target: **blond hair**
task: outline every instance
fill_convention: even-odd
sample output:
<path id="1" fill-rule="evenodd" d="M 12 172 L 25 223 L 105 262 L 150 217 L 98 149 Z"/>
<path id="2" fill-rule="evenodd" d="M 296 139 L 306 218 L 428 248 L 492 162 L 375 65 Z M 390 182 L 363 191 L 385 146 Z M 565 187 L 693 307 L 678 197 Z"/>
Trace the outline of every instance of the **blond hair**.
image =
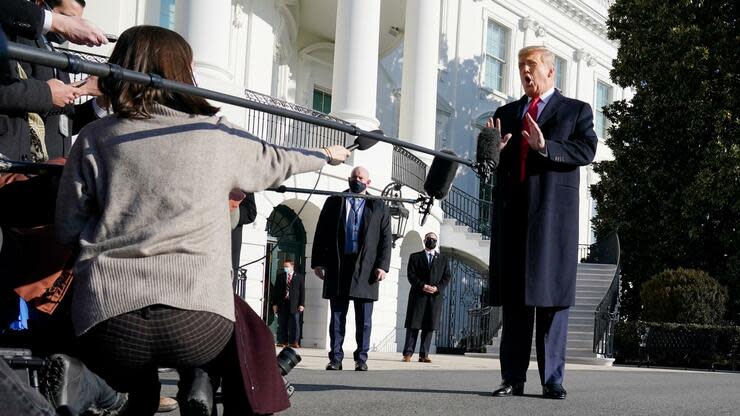
<path id="1" fill-rule="evenodd" d="M 555 56 L 549 49 L 544 46 L 540 45 L 531 45 L 523 48 L 519 50 L 518 55 L 519 60 L 524 57 L 538 53 L 540 53 L 540 61 L 544 64 L 554 68 L 554 64 Z"/>

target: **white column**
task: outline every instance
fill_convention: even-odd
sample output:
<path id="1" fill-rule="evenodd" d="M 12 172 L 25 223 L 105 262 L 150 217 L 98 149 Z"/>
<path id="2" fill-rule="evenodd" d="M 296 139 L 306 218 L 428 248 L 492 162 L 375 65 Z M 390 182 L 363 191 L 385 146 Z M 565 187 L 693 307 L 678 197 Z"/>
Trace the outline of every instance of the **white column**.
<path id="1" fill-rule="evenodd" d="M 439 36 L 439 1 L 407 0 L 406 7 L 404 40 L 399 134 L 400 138 L 428 148 L 434 148 L 435 142 L 437 87 Z M 416 155 L 429 164 L 433 157 L 423 154 Z"/>
<path id="2" fill-rule="evenodd" d="M 377 130 L 380 124 L 376 115 L 380 12 L 381 2 L 377 0 L 338 0 L 332 78 L 332 102 L 331 115 L 355 124 L 365 130 Z M 353 166 L 367 166 L 372 182 L 371 186 L 382 188 L 390 181 L 392 153 L 392 146 L 378 142 L 371 150 L 353 152 Z"/>
<path id="3" fill-rule="evenodd" d="M 182 6 L 178 4 L 178 12 L 182 11 L 181 15 L 176 16 L 176 25 L 179 31 L 186 39 L 193 49 L 195 66 L 197 71 L 207 75 L 211 78 L 230 80 L 229 65 L 230 33 L 232 27 L 231 16 L 231 0 L 212 0 L 208 1 L 192 0 L 184 0 Z"/>
<path id="4" fill-rule="evenodd" d="M 379 122 L 376 117 L 376 103 L 379 38 L 380 0 L 338 0 L 333 68 L 332 91 L 332 104 L 331 115 L 356 123 L 359 127 L 370 130 L 378 128 Z"/>

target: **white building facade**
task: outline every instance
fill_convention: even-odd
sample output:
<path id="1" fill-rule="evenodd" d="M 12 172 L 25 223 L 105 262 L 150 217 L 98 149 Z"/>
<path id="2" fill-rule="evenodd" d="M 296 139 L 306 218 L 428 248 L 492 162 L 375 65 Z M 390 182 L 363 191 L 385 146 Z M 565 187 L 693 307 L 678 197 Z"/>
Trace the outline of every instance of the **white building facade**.
<path id="1" fill-rule="evenodd" d="M 528 45 L 545 45 L 557 55 L 557 87 L 567 96 L 586 101 L 594 107 L 598 134 L 602 140 L 607 127 L 599 107 L 630 94 L 612 83 L 608 74 L 618 46 L 606 38 L 607 0 L 138 0 L 115 2 L 88 0 L 85 16 L 110 33 L 118 34 L 133 25 L 148 24 L 168 27 L 182 34 L 193 47 L 197 81 L 201 87 L 287 106 L 294 104 L 339 118 L 367 130 L 381 129 L 387 134 L 428 148 L 451 149 L 463 157 L 474 158 L 475 140 L 480 128 L 499 106 L 522 97 L 517 68 L 517 50 Z M 322 283 L 310 270 L 310 253 L 317 220 L 325 197 L 263 192 L 256 195 L 258 219 L 244 228 L 242 263 L 255 262 L 245 267 L 247 275 L 246 298 L 255 310 L 267 315 L 265 297 L 283 258 L 293 258 L 307 274 L 302 346 L 327 348 L 329 303 L 321 298 Z M 422 248 L 422 236 L 431 230 L 439 233 L 442 250 L 481 272 L 487 267 L 489 242 L 473 231 L 457 225 L 436 205 L 425 226 L 419 226 L 419 214 L 413 209 L 404 235 L 395 248 L 389 277 L 381 283 L 380 299 L 374 307 L 372 343 L 375 350 L 394 351 L 401 349 L 408 285 L 405 275 L 407 255 Z M 367 151 L 355 153 L 349 165 L 325 168 L 319 178 L 316 173 L 298 175 L 285 186 L 322 189 L 342 191 L 352 166 L 365 165 L 371 174 L 373 192 L 379 193 L 399 176 L 393 162 L 400 155 L 389 145 L 381 143 Z M 290 145 L 311 145 L 316 128 L 222 104 L 222 112 L 232 121 L 259 135 L 269 131 L 275 143 Z M 580 243 L 594 243 L 589 222 L 594 213 L 587 186 L 598 180 L 589 166 L 581 174 Z M 455 182 L 458 192 L 476 200 L 481 194 L 474 172 L 462 167 Z M 610 153 L 601 140 L 596 160 L 610 159 Z M 419 180 L 415 189 L 403 186 L 403 197 L 416 198 Z M 409 159 L 430 164 L 429 156 L 417 153 Z M 107 56 L 111 45 L 86 51 Z M 346 333 L 354 333 L 351 309 Z M 348 349 L 353 347 L 353 337 L 348 336 Z"/>

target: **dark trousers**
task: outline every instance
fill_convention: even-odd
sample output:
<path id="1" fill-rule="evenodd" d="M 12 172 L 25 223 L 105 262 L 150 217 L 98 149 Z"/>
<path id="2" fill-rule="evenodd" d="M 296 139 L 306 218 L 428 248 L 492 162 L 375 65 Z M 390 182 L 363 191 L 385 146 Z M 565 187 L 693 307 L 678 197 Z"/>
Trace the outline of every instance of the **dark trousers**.
<path id="1" fill-rule="evenodd" d="M 403 350 L 403 356 L 410 356 L 414 353 L 416 346 L 417 339 L 420 329 L 407 329 L 405 342 Z M 425 330 L 421 330 L 421 343 L 419 351 L 419 357 L 427 357 L 430 349 L 433 334 L 434 330 Z"/>
<path id="2" fill-rule="evenodd" d="M 330 360 L 340 362 L 344 359 L 344 353 L 342 347 L 345 335 L 346 320 L 350 299 L 348 298 L 336 298 L 330 300 L 331 317 L 329 329 L 330 337 L 330 351 L 328 355 Z M 371 334 L 372 320 L 373 300 L 353 299 L 355 317 L 357 349 L 353 353 L 354 360 L 363 363 L 367 361 Z"/>
<path id="3" fill-rule="evenodd" d="M 181 369 L 200 367 L 211 373 L 210 364 L 218 358 L 232 338 L 234 323 L 221 316 L 208 312 L 183 310 L 160 305 L 155 305 L 114 317 L 97 325 L 80 338 L 86 364 L 109 383 L 116 390 L 129 393 L 128 415 L 153 415 L 158 408 L 160 389 L 157 367 L 171 367 Z"/>
<path id="4" fill-rule="evenodd" d="M 278 308 L 278 335 L 277 333 L 278 343 L 294 343 L 298 344 L 300 340 L 300 312 L 292 313 L 290 310 L 290 301 L 286 299 Z"/>
<path id="5" fill-rule="evenodd" d="M 500 352 L 501 371 L 503 380 L 512 383 L 525 382 L 531 353 L 532 335 L 533 327 L 536 321 L 535 333 L 537 358 L 541 384 L 562 384 L 566 354 L 567 334 L 569 307 L 534 307 L 522 305 L 505 305 L 502 307 L 503 325 Z"/>

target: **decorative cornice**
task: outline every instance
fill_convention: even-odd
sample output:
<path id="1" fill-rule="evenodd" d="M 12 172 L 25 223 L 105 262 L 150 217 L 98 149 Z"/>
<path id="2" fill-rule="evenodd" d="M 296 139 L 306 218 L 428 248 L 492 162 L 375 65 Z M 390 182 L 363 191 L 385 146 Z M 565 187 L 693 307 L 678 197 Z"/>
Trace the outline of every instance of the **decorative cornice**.
<path id="1" fill-rule="evenodd" d="M 527 16 L 520 20 L 520 26 L 522 30 L 526 30 L 530 29 L 534 31 L 535 35 L 538 37 L 543 37 L 547 35 L 547 31 L 543 25 L 539 22 Z"/>
<path id="2" fill-rule="evenodd" d="M 614 0 L 543 0 L 548 3 L 588 29 L 602 37 L 606 38 L 607 33 L 606 20 L 608 16 L 608 9 Z M 597 3 L 596 8 L 587 3 Z"/>
<path id="3" fill-rule="evenodd" d="M 575 62 L 580 62 L 582 61 L 586 63 L 588 67 L 592 67 L 596 65 L 597 61 L 595 57 L 584 49 L 579 49 L 574 52 L 573 58 Z"/>

